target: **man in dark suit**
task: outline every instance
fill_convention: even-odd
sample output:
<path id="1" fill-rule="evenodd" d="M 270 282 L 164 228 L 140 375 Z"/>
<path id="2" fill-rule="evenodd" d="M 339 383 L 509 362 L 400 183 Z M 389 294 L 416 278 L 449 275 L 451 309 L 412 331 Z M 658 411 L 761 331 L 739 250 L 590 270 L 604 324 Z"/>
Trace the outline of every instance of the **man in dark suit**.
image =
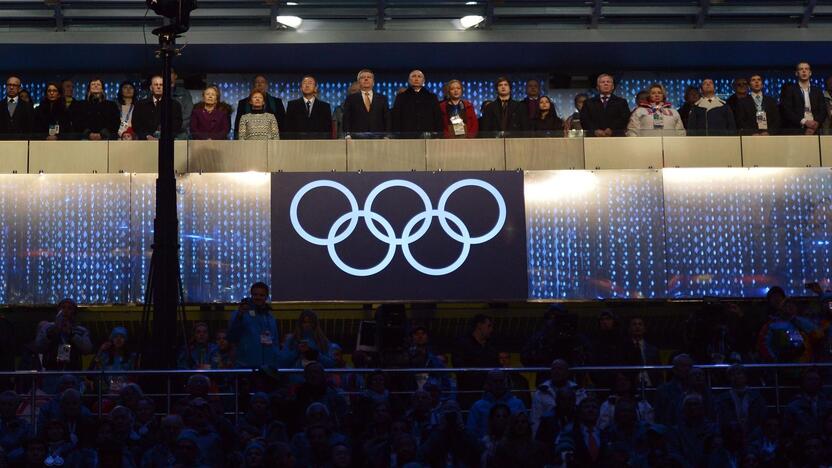
<path id="1" fill-rule="evenodd" d="M 286 126 L 280 135 L 289 139 L 329 139 L 332 135 L 332 124 L 330 104 L 317 99 L 317 84 L 315 78 L 311 76 L 306 76 L 302 79 L 301 86 L 302 97 L 288 102 L 286 114 Z"/>
<path id="2" fill-rule="evenodd" d="M 407 89 L 396 96 L 391 114 L 393 132 L 412 133 L 421 132 L 438 133 L 443 132 L 443 122 L 438 100 L 435 94 L 424 88 L 425 76 L 421 70 L 413 70 L 409 75 L 408 81 L 409 85 Z"/>
<path id="3" fill-rule="evenodd" d="M 21 79 L 15 75 L 10 75 L 6 81 L 6 95 L 4 99 L 4 104 L 0 110 L 0 132 L 7 135 L 11 138 L 22 139 L 28 139 L 28 133 L 33 132 L 34 118 L 34 111 L 31 105 L 21 100 L 19 94 L 21 87 Z"/>
<path id="4" fill-rule="evenodd" d="M 614 78 L 608 74 L 602 74 L 597 77 L 596 87 L 598 91 L 598 95 L 586 101 L 580 112 L 581 123 L 587 137 L 588 136 L 606 137 L 613 136 L 624 136 L 630 117 L 630 110 L 626 100 L 613 94 L 614 88 Z"/>
<path id="5" fill-rule="evenodd" d="M 161 104 L 164 88 L 163 79 L 161 75 L 156 75 L 151 78 L 150 87 L 151 96 L 143 100 L 138 102 L 135 106 L 132 119 L 132 126 L 138 140 L 157 140 L 161 134 Z M 172 100 L 172 113 L 171 118 L 173 135 L 175 136 L 182 127 L 182 113 L 180 104 L 176 100 Z"/>
<path id="6" fill-rule="evenodd" d="M 628 334 L 628 339 L 624 347 L 624 365 L 647 366 L 660 365 L 659 353 L 657 347 L 645 341 L 646 325 L 643 317 L 635 316 L 629 319 Z M 658 374 L 652 373 L 642 372 L 637 377 L 639 386 L 653 387 L 657 385 L 659 378 Z"/>
<path id="7" fill-rule="evenodd" d="M 784 129 L 802 130 L 803 134 L 812 135 L 819 131 L 827 117 L 827 110 L 822 89 L 811 85 L 810 80 L 812 73 L 810 65 L 806 62 L 797 63 L 795 74 L 799 82 L 783 86 L 781 94 L 781 115 Z"/>
<path id="8" fill-rule="evenodd" d="M 387 97 L 373 91 L 374 81 L 374 75 L 371 70 L 365 69 L 358 73 L 359 92 L 348 96 L 345 101 L 343 120 L 344 131 L 347 136 L 354 136 L 359 133 L 382 133 L 389 132 L 391 128 L 391 121 Z"/>
<path id="9" fill-rule="evenodd" d="M 511 84 L 507 77 L 499 77 L 495 83 L 497 98 L 484 109 L 479 130 L 481 135 L 486 137 L 493 136 L 493 132 L 519 132 L 528 131 L 530 128 L 527 109 L 522 102 L 512 100 L 511 95 Z"/>
<path id="10" fill-rule="evenodd" d="M 769 96 L 763 95 L 763 77 L 759 74 L 755 74 L 750 77 L 749 81 L 750 93 L 748 97 L 738 100 L 736 120 L 737 120 L 737 126 L 743 134 L 765 135 L 778 133 L 781 127 L 780 114 L 776 100 Z"/>
<path id="11" fill-rule="evenodd" d="M 576 421 L 559 434 L 555 442 L 556 459 L 568 460 L 568 466 L 593 467 L 602 467 L 602 450 L 601 431 L 597 424 L 600 411 L 599 402 L 592 396 L 588 396 L 578 403 Z"/>
<path id="12" fill-rule="evenodd" d="M 273 114 L 278 124 L 278 131 L 283 133 L 286 122 L 286 113 L 281 98 L 268 94 L 269 82 L 263 74 L 255 76 L 253 83 L 252 90 L 263 92 L 265 99 L 265 105 L 264 112 Z M 239 123 L 242 116 L 252 111 L 248 96 L 238 101 L 236 109 L 236 113 L 234 129 L 234 138 L 238 140 L 239 134 Z"/>
<path id="13" fill-rule="evenodd" d="M 539 114 L 540 83 L 538 80 L 533 79 L 526 81 L 526 96 L 522 102 L 528 111 L 528 118 L 530 122 L 538 118 Z"/>

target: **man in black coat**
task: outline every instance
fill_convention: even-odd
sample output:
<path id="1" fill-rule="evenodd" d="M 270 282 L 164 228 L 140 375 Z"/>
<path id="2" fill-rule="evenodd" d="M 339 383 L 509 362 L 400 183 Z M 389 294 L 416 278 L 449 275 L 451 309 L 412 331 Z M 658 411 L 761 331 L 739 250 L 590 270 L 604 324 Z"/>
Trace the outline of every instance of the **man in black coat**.
<path id="1" fill-rule="evenodd" d="M 392 111 L 392 128 L 393 132 L 411 133 L 420 132 L 441 133 L 443 129 L 442 115 L 436 95 L 424 88 L 425 78 L 423 73 L 419 70 L 413 70 L 409 76 L 409 88 L 396 96 Z"/>
<path id="2" fill-rule="evenodd" d="M 343 125 L 345 134 L 350 137 L 357 133 L 379 133 L 390 132 L 391 122 L 387 97 L 373 91 L 374 81 L 374 75 L 372 71 L 365 69 L 358 73 L 359 92 L 348 96 L 344 103 Z"/>
<path id="3" fill-rule="evenodd" d="M 527 109 L 522 102 L 512 100 L 511 95 L 511 85 L 509 80 L 505 77 L 501 77 L 496 80 L 495 85 L 497 97 L 492 103 L 485 107 L 482 116 L 482 121 L 480 125 L 479 131 L 481 135 L 486 137 L 493 136 L 493 132 L 519 132 L 528 131 L 530 128 Z"/>
<path id="4" fill-rule="evenodd" d="M 10 75 L 6 81 L 6 95 L 4 99 L 4 104 L 0 110 L 0 133 L 6 134 L 9 138 L 22 139 L 29 139 L 28 133 L 33 132 L 34 118 L 34 111 L 31 104 L 21 101 L 19 94 L 21 87 L 21 79 L 15 75 Z"/>
<path id="5" fill-rule="evenodd" d="M 528 111 L 528 118 L 530 122 L 538 118 L 540 113 L 539 108 L 539 101 L 541 93 L 540 90 L 540 82 L 535 79 L 527 80 L 526 87 L 526 96 L 522 102 Z"/>
<path id="6" fill-rule="evenodd" d="M 724 136 L 736 135 L 737 130 L 734 113 L 724 100 L 716 96 L 714 79 L 706 78 L 701 81 L 700 89 L 702 97 L 696 103 L 690 112 L 686 126 L 688 135 L 719 135 Z"/>
<path id="7" fill-rule="evenodd" d="M 614 78 L 608 74 L 602 74 L 597 77 L 596 87 L 598 95 L 586 101 L 580 112 L 581 123 L 586 136 L 606 137 L 615 136 L 624 136 L 630 117 L 630 110 L 626 100 L 613 94 L 614 88 Z"/>
<path id="8" fill-rule="evenodd" d="M 759 74 L 754 74 L 749 78 L 750 93 L 748 97 L 738 101 L 736 118 L 738 127 L 743 134 L 775 134 L 779 132 L 781 126 L 779 109 L 776 100 L 769 96 L 763 95 L 763 77 Z"/>
<path id="9" fill-rule="evenodd" d="M 278 124 L 278 130 L 282 133 L 286 124 L 286 113 L 281 98 L 268 94 L 269 82 L 263 74 L 255 76 L 253 83 L 252 90 L 262 92 L 265 99 L 265 105 L 264 112 L 273 114 Z M 234 128 L 234 139 L 239 139 L 239 123 L 242 116 L 252 111 L 251 104 L 248 97 L 238 100 Z"/>
<path id="10" fill-rule="evenodd" d="M 156 140 L 160 137 L 161 131 L 161 104 L 164 88 L 163 79 L 161 75 L 156 75 L 151 78 L 150 92 L 152 93 L 150 97 L 137 103 L 134 109 L 132 121 L 133 129 L 138 140 Z M 182 116 L 181 107 L 177 101 L 173 100 L 172 105 L 173 112 L 171 117 L 173 134 L 176 135 L 177 131 L 182 128 Z"/>
<path id="11" fill-rule="evenodd" d="M 305 76 L 302 80 L 301 87 L 302 97 L 288 102 L 286 114 L 286 126 L 281 132 L 281 136 L 290 139 L 329 139 L 332 135 L 332 124 L 330 104 L 317 99 L 317 84 L 315 78 L 311 76 Z"/>
<path id="12" fill-rule="evenodd" d="M 795 73 L 798 79 L 797 83 L 785 85 L 781 92 L 781 109 L 782 125 L 784 129 L 802 130 L 802 133 L 809 135 L 818 133 L 827 117 L 827 110 L 822 89 L 811 85 L 810 80 L 812 74 L 810 65 L 804 61 L 797 64 Z"/>

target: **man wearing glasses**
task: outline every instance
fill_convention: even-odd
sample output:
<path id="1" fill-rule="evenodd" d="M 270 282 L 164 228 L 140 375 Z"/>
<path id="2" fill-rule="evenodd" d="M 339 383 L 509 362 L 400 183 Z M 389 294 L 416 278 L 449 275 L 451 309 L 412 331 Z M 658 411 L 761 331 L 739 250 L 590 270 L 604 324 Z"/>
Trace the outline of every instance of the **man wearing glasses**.
<path id="1" fill-rule="evenodd" d="M 34 112 L 30 104 L 24 102 L 20 99 L 19 94 L 21 87 L 21 81 L 19 77 L 15 75 L 10 75 L 6 81 L 6 94 L 0 112 L 0 131 L 6 139 L 20 139 L 24 140 L 29 138 L 32 131 Z"/>

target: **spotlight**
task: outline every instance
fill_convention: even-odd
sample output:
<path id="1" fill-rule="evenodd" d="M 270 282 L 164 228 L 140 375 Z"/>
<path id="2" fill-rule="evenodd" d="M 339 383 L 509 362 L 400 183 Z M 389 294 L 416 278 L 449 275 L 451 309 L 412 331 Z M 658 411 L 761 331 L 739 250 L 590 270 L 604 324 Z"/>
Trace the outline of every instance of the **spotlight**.
<path id="1" fill-rule="evenodd" d="M 468 29 L 476 26 L 483 22 L 486 19 L 482 16 L 476 15 L 468 15 L 460 19 L 460 22 L 464 29 Z"/>
<path id="2" fill-rule="evenodd" d="M 303 22 L 302 18 L 295 16 L 277 16 L 276 21 L 280 24 L 290 28 L 297 29 Z"/>
<path id="3" fill-rule="evenodd" d="M 151 9 L 159 15 L 170 19 L 173 21 L 177 33 L 182 33 L 188 30 L 191 11 L 197 8 L 197 0 L 146 0 L 147 7 Z"/>

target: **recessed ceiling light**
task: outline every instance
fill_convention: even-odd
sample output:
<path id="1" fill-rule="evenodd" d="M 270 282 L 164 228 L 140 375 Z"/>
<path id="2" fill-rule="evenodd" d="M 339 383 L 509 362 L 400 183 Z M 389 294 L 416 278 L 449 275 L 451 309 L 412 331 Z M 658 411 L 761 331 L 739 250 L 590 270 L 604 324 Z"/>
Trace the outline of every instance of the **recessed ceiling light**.
<path id="1" fill-rule="evenodd" d="M 485 18 L 483 16 L 475 15 L 468 15 L 460 19 L 460 22 L 464 29 L 468 29 L 478 25 L 483 22 Z"/>
<path id="2" fill-rule="evenodd" d="M 296 29 L 301 25 L 303 21 L 302 18 L 295 16 L 277 16 L 276 19 L 278 23 L 288 27 Z"/>
<path id="3" fill-rule="evenodd" d="M 469 1 L 464 4 L 466 5 L 471 5 L 469 6 L 477 5 L 477 2 L 475 1 Z"/>
<path id="4" fill-rule="evenodd" d="M 296 2 L 292 2 L 290 1 L 285 3 L 287 4 L 285 5 L 290 6 L 298 6 L 298 3 Z"/>

